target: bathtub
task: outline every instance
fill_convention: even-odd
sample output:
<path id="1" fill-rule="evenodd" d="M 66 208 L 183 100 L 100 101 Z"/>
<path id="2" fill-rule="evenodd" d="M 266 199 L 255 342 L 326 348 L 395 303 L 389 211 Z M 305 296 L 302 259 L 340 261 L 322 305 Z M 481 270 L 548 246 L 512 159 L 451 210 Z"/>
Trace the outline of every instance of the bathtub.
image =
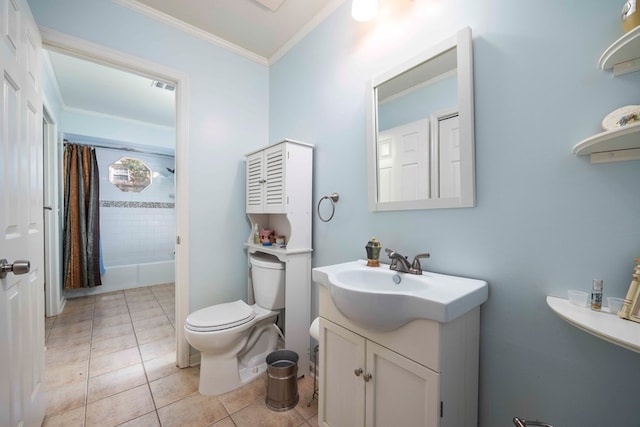
<path id="1" fill-rule="evenodd" d="M 102 278 L 102 288 L 106 291 L 113 291 L 140 287 L 175 282 L 175 260 L 162 261 L 105 267 L 105 272 Z"/>

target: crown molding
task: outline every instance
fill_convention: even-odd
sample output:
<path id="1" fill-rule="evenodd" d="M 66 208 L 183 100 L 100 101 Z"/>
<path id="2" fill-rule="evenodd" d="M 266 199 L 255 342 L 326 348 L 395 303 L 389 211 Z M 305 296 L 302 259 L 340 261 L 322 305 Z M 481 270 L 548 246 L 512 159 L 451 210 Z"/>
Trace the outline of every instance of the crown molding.
<path id="1" fill-rule="evenodd" d="M 204 40 L 217 46 L 242 56 L 263 65 L 269 65 L 269 61 L 264 57 L 259 55 L 239 46 L 196 27 L 141 3 L 135 0 L 111 0 L 115 3 L 133 10 L 146 16 L 174 27 L 184 32 Z"/>
<path id="2" fill-rule="evenodd" d="M 310 21 L 281 47 L 269 58 L 268 64 L 271 65 L 278 61 L 282 57 L 322 22 L 347 0 L 334 0 L 330 2 Z"/>

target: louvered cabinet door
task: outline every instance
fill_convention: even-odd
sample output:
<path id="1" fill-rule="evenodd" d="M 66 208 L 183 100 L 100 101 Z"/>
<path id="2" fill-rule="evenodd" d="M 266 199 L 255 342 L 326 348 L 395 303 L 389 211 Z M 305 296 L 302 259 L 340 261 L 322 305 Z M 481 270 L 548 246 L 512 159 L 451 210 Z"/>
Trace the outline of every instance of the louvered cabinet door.
<path id="1" fill-rule="evenodd" d="M 264 187 L 265 189 L 263 175 L 264 171 L 263 152 L 258 152 L 247 156 L 246 162 L 246 213 L 263 213 Z"/>
<path id="2" fill-rule="evenodd" d="M 264 213 L 286 213 L 286 187 L 285 183 L 286 171 L 286 144 L 279 144 L 264 150 L 264 200 Z"/>

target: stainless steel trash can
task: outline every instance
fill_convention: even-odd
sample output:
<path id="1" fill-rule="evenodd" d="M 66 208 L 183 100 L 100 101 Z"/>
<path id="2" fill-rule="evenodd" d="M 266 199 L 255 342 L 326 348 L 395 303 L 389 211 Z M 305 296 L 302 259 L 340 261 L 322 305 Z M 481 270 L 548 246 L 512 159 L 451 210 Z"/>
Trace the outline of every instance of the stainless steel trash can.
<path id="1" fill-rule="evenodd" d="M 298 354 L 293 351 L 287 350 L 279 350 L 271 353 L 266 357 L 268 381 L 267 386 L 266 404 L 269 409 L 276 411 L 285 411 L 295 407 L 299 400 L 297 384 L 298 358 Z"/>

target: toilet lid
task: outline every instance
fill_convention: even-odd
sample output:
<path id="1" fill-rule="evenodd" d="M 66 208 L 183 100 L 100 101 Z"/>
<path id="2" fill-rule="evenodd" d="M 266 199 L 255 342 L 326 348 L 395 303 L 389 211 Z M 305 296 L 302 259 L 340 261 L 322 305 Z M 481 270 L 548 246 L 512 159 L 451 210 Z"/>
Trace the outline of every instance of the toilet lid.
<path id="1" fill-rule="evenodd" d="M 188 316 L 186 320 L 186 327 L 191 330 L 198 331 L 213 331 L 231 328 L 251 321 L 255 316 L 253 309 L 242 300 L 238 300 L 230 303 L 219 304 L 198 310 Z"/>

